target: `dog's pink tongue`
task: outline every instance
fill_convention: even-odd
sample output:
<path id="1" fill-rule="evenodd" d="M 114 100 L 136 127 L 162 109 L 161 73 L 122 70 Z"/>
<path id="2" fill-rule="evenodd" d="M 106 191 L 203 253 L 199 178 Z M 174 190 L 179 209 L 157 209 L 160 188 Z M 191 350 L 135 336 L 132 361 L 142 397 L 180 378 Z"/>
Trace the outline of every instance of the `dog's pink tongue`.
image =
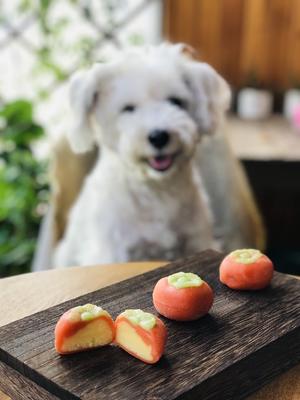
<path id="1" fill-rule="evenodd" d="M 157 156 L 159 157 L 154 157 L 149 160 L 149 162 L 152 168 L 157 169 L 155 170 L 163 171 L 167 169 L 171 166 L 172 162 L 172 157 L 170 156 Z"/>

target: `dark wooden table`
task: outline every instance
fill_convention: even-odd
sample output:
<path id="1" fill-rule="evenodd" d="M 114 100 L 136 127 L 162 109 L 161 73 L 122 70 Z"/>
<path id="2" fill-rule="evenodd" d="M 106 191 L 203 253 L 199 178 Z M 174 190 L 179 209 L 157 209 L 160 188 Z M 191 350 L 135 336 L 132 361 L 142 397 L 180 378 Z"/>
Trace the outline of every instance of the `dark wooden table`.
<path id="1" fill-rule="evenodd" d="M 123 264 L 89 267 L 79 267 L 49 271 L 26 274 L 0 280 L 0 302 L 1 306 L 0 321 L 1 326 L 47 308 L 78 296 L 98 289 L 161 266 L 164 263 L 133 263 L 129 264 Z M 10 399 L 17 400 L 29 399 L 36 400 L 37 398 L 42 400 L 55 399 L 55 397 L 49 394 L 38 386 L 30 382 L 26 378 L 19 379 L 19 374 L 5 365 L 0 363 L 0 400 L 6 400 Z M 300 400 L 300 365 L 293 368 L 248 398 L 252 400 Z"/>

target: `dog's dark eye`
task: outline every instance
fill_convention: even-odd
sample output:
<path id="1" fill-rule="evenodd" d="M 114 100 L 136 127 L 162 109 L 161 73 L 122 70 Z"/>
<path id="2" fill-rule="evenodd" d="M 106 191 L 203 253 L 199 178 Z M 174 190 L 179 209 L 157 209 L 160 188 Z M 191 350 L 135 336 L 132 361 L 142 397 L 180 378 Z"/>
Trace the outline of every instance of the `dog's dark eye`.
<path id="1" fill-rule="evenodd" d="M 185 101 L 183 99 L 176 97 L 169 97 L 168 100 L 170 103 L 180 108 L 185 109 L 186 109 L 187 105 Z"/>
<path id="2" fill-rule="evenodd" d="M 134 112 L 136 108 L 136 106 L 131 104 L 127 104 L 129 105 L 125 105 L 122 109 L 121 111 L 124 112 Z"/>

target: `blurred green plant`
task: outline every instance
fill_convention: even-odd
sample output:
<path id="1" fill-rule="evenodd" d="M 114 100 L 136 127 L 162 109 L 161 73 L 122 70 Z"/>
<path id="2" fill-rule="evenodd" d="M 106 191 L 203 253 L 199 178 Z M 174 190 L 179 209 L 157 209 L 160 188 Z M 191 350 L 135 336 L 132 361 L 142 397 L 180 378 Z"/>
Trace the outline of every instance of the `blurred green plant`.
<path id="1" fill-rule="evenodd" d="M 36 240 L 41 219 L 46 210 L 49 190 L 46 171 L 46 162 L 39 161 L 34 156 L 31 148 L 32 144 L 43 136 L 44 132 L 43 128 L 34 121 L 32 104 L 25 100 L 17 100 L 0 106 L 0 277 L 12 275 L 29 271 L 36 244 Z"/>
<path id="2" fill-rule="evenodd" d="M 117 48 L 123 46 L 117 36 L 126 24 L 119 18 L 121 9 L 125 10 L 129 6 L 130 0 L 21 0 L 14 2 L 4 2 L 0 2 L 0 27 L 5 34 L 1 43 L 4 47 L 8 44 L 17 42 L 32 56 L 31 85 L 34 89 L 33 101 L 46 104 L 51 94 L 76 70 L 89 65 L 96 61 L 104 61 L 100 50 L 108 43 Z M 33 155 L 32 145 L 45 134 L 43 128 L 34 121 L 32 104 L 25 100 L 19 100 L 1 105 L 0 98 L 0 277 L 29 271 L 35 247 L 40 222 L 46 207 L 49 194 L 45 163 L 37 160 Z M 136 32 L 126 36 L 126 41 L 134 45 L 143 44 L 143 37 Z M 5 73 L 2 78 L 6 79 Z M 32 40 L 34 35 L 36 40 Z"/>

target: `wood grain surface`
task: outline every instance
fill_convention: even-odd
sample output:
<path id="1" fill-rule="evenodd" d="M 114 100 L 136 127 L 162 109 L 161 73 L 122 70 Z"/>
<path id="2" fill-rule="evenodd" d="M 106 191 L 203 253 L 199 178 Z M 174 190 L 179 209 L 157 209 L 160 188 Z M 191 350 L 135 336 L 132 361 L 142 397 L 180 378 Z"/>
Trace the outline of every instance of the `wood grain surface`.
<path id="1" fill-rule="evenodd" d="M 101 392 L 101 399 L 173 399 L 178 398 L 187 399 L 198 398 L 201 392 L 201 399 L 238 399 L 243 398 L 289 367 L 297 363 L 300 357 L 300 312 L 299 308 L 300 284 L 297 280 L 280 274 L 276 275 L 271 287 L 258 293 L 235 292 L 228 289 L 218 282 L 217 273 L 221 255 L 206 251 L 198 258 L 191 258 L 183 263 L 174 263 L 168 266 L 89 294 L 3 327 L 0 331 L 0 358 L 61 398 L 72 399 L 97 399 Z M 193 271 L 203 276 L 215 289 L 216 299 L 212 312 L 201 320 L 190 323 L 178 323 L 165 320 L 169 331 L 169 339 L 165 355 L 157 365 L 149 366 L 138 361 L 116 347 L 111 346 L 91 352 L 64 357 L 57 356 L 53 348 L 53 330 L 59 315 L 69 307 L 88 302 L 100 304 L 111 312 L 114 317 L 123 309 L 140 307 L 153 312 L 151 293 L 154 284 L 160 277 L 178 270 Z"/>

